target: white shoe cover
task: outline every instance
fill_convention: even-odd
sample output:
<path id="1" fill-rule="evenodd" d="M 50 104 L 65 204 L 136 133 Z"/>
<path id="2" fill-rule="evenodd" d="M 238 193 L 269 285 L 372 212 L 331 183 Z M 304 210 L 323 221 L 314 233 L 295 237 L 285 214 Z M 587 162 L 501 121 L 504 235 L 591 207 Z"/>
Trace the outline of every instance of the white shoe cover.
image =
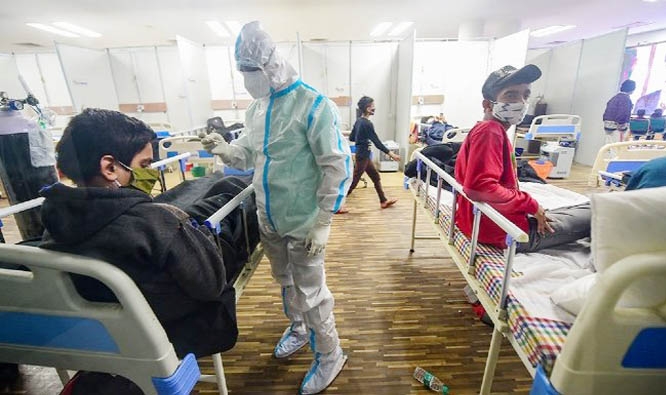
<path id="1" fill-rule="evenodd" d="M 300 349 L 304 346 L 309 343 L 307 332 L 301 334 L 293 330 L 291 325 L 285 331 L 282 336 L 280 340 L 276 346 L 274 350 L 274 356 L 279 359 L 288 357 Z"/>
<path id="2" fill-rule="evenodd" d="M 335 350 L 327 354 L 315 353 L 315 359 L 312 363 L 309 370 L 304 379 L 300 388 L 299 394 L 306 395 L 315 394 L 319 393 L 328 387 L 333 382 L 344 366 L 347 360 L 347 355 L 343 354 L 342 349 L 338 346 Z"/>

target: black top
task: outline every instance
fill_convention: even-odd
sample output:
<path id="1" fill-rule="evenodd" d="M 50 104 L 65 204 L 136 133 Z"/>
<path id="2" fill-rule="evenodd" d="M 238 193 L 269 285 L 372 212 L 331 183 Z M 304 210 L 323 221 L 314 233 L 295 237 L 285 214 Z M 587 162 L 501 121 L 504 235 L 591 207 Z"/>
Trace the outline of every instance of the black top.
<path id="1" fill-rule="evenodd" d="M 366 118 L 360 117 L 355 123 L 350 136 L 350 141 L 355 141 L 356 151 L 356 159 L 366 159 L 370 157 L 370 148 L 369 150 L 370 141 L 381 151 L 387 154 L 389 153 L 389 149 L 381 142 L 375 132 L 372 122 Z"/>
<path id="2" fill-rule="evenodd" d="M 126 188 L 115 189 L 97 188 L 71 188 L 58 183 L 40 193 L 46 198 L 41 209 L 42 221 L 47 231 L 42 248 L 81 255 L 105 261 L 121 269 L 132 278 L 150 305 L 181 358 L 190 351 L 198 357 L 228 350 L 235 344 L 238 333 L 236 322 L 234 289 L 227 281 L 222 255 L 218 251 L 213 237 L 205 228 L 195 227 L 186 214 L 172 206 L 156 203 L 145 193 Z M 89 277 L 73 276 L 77 290 L 86 299 L 103 302 L 113 302 L 116 298 L 110 290 Z"/>

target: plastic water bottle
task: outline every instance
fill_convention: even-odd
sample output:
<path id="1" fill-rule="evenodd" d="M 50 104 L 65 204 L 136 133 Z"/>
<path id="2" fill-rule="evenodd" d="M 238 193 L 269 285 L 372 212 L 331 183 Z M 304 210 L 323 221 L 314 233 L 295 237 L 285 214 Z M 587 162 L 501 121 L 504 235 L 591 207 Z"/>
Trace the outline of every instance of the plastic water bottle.
<path id="1" fill-rule="evenodd" d="M 438 393 L 445 395 L 449 394 L 449 388 L 446 386 L 436 377 L 422 368 L 417 366 L 414 372 L 414 378 L 424 385 L 425 387 L 430 389 Z"/>

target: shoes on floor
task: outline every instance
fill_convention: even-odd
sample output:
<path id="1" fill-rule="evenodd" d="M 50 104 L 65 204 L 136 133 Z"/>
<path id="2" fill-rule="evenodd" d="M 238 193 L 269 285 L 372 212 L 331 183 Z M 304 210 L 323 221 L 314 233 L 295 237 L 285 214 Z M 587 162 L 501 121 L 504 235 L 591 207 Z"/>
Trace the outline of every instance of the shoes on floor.
<path id="1" fill-rule="evenodd" d="M 292 324 L 285 331 L 274 350 L 274 357 L 280 359 L 285 358 L 293 354 L 306 345 L 309 341 L 307 332 L 300 333 L 292 329 Z"/>
<path id="2" fill-rule="evenodd" d="M 315 353 L 315 358 L 305 376 L 299 391 L 299 394 L 307 395 L 320 393 L 326 389 L 335 379 L 343 368 L 347 360 L 346 356 L 339 345 L 335 350 L 327 354 Z"/>

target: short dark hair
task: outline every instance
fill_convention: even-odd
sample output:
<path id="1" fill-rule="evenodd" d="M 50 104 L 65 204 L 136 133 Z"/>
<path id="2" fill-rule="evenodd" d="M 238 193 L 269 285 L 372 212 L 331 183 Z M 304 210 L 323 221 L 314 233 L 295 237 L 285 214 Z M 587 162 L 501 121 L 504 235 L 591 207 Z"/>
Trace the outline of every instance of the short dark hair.
<path id="1" fill-rule="evenodd" d="M 629 93 L 634 91 L 636 87 L 636 85 L 635 81 L 629 79 L 622 82 L 620 89 L 620 91 L 625 93 Z"/>
<path id="2" fill-rule="evenodd" d="M 100 159 L 107 154 L 122 162 L 129 165 L 135 155 L 157 137 L 152 129 L 143 122 L 137 119 L 116 111 L 92 108 L 88 108 L 71 119 L 56 147 L 57 159 L 57 165 L 62 173 L 77 183 L 90 181 L 94 176 L 99 175 L 99 167 Z"/>
<path id="3" fill-rule="evenodd" d="M 368 106 L 370 106 L 374 101 L 375 100 L 370 97 L 366 96 L 363 96 L 359 101 L 357 105 L 357 118 L 360 118 L 365 112 Z"/>
<path id="4" fill-rule="evenodd" d="M 646 112 L 646 110 L 644 109 L 638 109 L 637 111 L 637 115 L 640 116 L 644 116 Z"/>

